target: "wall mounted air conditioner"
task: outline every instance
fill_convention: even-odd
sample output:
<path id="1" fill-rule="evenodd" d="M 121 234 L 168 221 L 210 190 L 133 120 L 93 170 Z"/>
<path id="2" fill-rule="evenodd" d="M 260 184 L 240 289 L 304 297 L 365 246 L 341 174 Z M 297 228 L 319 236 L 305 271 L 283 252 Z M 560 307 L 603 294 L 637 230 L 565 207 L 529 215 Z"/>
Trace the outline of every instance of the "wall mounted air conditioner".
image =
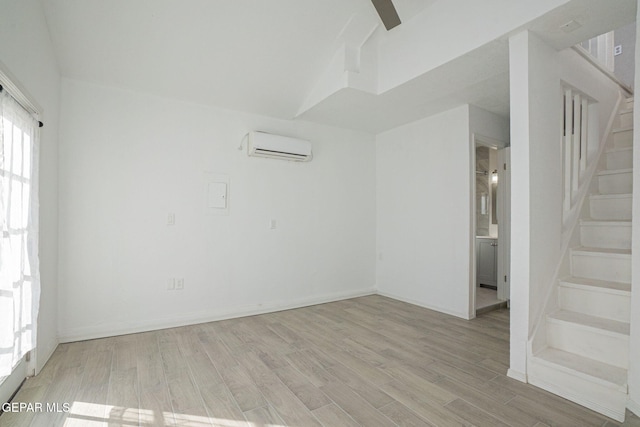
<path id="1" fill-rule="evenodd" d="M 273 158 L 294 161 L 310 161 L 312 158 L 311 142 L 295 138 L 271 134 L 265 132 L 255 131 L 248 134 L 248 141 L 247 148 L 249 156 Z"/>

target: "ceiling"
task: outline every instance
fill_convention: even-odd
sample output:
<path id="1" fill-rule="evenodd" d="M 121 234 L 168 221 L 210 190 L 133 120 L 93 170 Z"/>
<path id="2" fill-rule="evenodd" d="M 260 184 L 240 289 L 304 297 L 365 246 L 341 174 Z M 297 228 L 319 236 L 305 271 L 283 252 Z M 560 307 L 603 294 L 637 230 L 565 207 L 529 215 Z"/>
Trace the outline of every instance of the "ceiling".
<path id="1" fill-rule="evenodd" d="M 198 103 L 292 120 L 334 55 L 340 39 L 355 16 L 362 27 L 379 25 L 375 35 L 382 38 L 387 36 L 370 0 L 41 0 L 62 76 Z M 470 103 L 505 116 L 509 113 L 508 64 L 508 43 L 506 38 L 488 44 L 391 90 L 377 95 L 352 89 L 344 89 L 329 97 L 315 108 L 302 114 L 301 119 L 376 133 L 464 103 Z M 569 0 L 567 5 L 531 23 L 530 28 L 556 47 L 565 47 L 618 23 L 630 23 L 635 15 L 635 0 L 616 0 L 616 8 L 610 7 L 610 0 Z M 436 0 L 393 0 L 404 23 L 426 12 Z M 558 30 L 559 25 L 577 16 L 586 24 L 570 36 Z"/>
<path id="2" fill-rule="evenodd" d="M 300 117 L 307 120 L 345 128 L 357 129 L 376 134 L 464 104 L 472 104 L 505 117 L 509 115 L 508 45 L 506 40 L 498 40 L 486 45 L 388 91 L 376 95 L 353 89 L 339 91 L 315 107 L 303 113 Z"/>
<path id="3" fill-rule="evenodd" d="M 372 21 L 380 21 L 370 0 L 168 0 L 42 0 L 62 75 L 66 77 L 115 86 L 202 103 L 285 118 L 293 118 L 305 96 L 334 53 L 336 40 L 353 15 L 360 15 Z M 398 12 L 403 20 L 408 20 L 435 0 L 395 0 Z"/>

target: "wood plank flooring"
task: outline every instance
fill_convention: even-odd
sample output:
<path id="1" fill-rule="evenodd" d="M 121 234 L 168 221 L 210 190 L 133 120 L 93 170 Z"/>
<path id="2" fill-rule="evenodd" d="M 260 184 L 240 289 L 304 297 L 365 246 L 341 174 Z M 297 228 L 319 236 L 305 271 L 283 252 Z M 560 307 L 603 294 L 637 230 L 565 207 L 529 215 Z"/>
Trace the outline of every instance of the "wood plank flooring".
<path id="1" fill-rule="evenodd" d="M 379 296 L 370 296 L 282 312 L 152 332 L 60 345 L 39 376 L 27 380 L 14 402 L 70 403 L 71 411 L 54 413 L 6 413 L 0 416 L 0 426 L 193 426 L 253 427 L 266 426 L 536 426 L 619 426 L 616 422 L 549 393 L 505 377 L 509 360 L 509 312 L 501 309 L 467 321 Z M 628 425 L 640 425 L 638 418 L 628 413 Z"/>

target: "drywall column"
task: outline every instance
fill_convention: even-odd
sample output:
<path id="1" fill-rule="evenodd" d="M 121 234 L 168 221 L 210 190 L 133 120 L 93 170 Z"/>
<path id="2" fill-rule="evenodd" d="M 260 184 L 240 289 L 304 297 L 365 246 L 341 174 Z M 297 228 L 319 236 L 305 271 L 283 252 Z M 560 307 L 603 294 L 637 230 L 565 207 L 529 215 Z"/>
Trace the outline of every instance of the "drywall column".
<path id="1" fill-rule="evenodd" d="M 560 259 L 561 235 L 562 171 L 560 137 L 559 133 L 561 116 L 561 90 L 557 52 L 529 32 L 522 32 L 510 38 L 510 76 L 512 189 L 511 328 L 511 364 L 509 373 L 511 377 L 526 381 L 527 342 L 541 319 L 543 309 L 550 293 L 556 267 Z"/>
<path id="2" fill-rule="evenodd" d="M 640 132 L 636 131 L 640 128 L 640 112 L 634 108 L 634 139 L 633 162 L 635 166 L 633 173 L 633 204 L 632 227 L 632 286 L 631 309 L 630 363 L 628 380 L 629 392 L 628 408 L 640 416 L 640 362 L 640 317 L 640 168 L 636 167 L 640 164 Z M 635 81 L 635 88 L 640 87 L 640 77 L 638 73 L 640 69 L 640 32 L 636 27 Z M 640 19 L 640 9 L 636 17 Z M 636 19 L 636 26 L 640 20 Z"/>
<path id="3" fill-rule="evenodd" d="M 512 190 L 511 255 L 511 312 L 510 343 L 510 367 L 508 376 L 526 382 L 526 353 L 529 323 L 529 273 L 530 229 L 529 206 L 530 199 L 529 176 L 529 90 L 528 86 L 529 76 L 528 51 L 529 33 L 522 32 L 509 39 L 510 60 L 510 111 L 511 125 L 510 129 L 511 139 Z"/>

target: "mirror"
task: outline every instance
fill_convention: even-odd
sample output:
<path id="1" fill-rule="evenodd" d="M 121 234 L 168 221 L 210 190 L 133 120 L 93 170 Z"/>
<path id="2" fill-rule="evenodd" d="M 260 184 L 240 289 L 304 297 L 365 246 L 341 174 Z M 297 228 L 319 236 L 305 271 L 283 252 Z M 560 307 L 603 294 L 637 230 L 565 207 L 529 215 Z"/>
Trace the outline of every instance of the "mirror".
<path id="1" fill-rule="evenodd" d="M 497 225 L 497 195 L 498 175 L 497 170 L 494 169 L 491 175 L 491 224 Z"/>
<path id="2" fill-rule="evenodd" d="M 497 237 L 497 187 L 498 183 L 497 164 L 497 150 L 494 148 L 478 144 L 476 146 L 476 177 L 475 181 L 476 197 L 476 235 Z"/>

